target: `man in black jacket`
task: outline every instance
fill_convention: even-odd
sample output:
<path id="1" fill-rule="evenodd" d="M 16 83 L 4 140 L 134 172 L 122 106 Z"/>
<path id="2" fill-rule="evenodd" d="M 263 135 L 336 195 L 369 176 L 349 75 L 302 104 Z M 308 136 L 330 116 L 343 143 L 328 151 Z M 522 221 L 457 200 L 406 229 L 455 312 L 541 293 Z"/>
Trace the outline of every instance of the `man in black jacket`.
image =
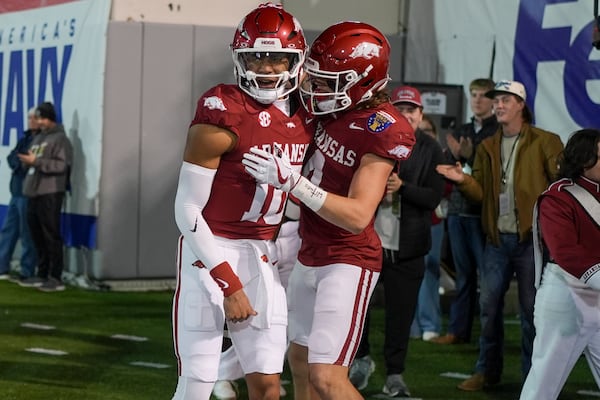
<path id="1" fill-rule="evenodd" d="M 450 308 L 448 331 L 446 335 L 433 339 L 432 342 L 442 344 L 454 344 L 470 342 L 473 322 L 477 303 L 478 271 L 482 263 L 485 238 L 481 225 L 481 205 L 469 201 L 455 186 L 450 196 L 447 221 L 448 229 L 448 237 L 456 273 L 456 294 Z M 448 150 L 447 155 L 449 164 L 453 165 L 460 161 L 465 172 L 469 174 L 474 161 L 476 147 L 484 139 L 494 134 L 498 128 L 496 117 L 493 112 L 493 100 L 486 97 L 485 93 L 494 88 L 494 81 L 486 78 L 473 79 L 469 86 L 470 98 L 470 107 L 473 114 L 471 121 L 461 126 L 454 132 L 447 135 Z"/>
<path id="2" fill-rule="evenodd" d="M 420 286 L 423 279 L 425 267 L 425 257 L 431 246 L 431 214 L 442 198 L 444 179 L 437 175 L 435 168 L 438 163 L 444 163 L 444 156 L 440 145 L 436 140 L 417 128 L 423 117 L 423 108 L 420 94 L 416 88 L 403 85 L 392 92 L 392 102 L 407 119 L 415 131 L 416 143 L 409 158 L 399 164 L 388 180 L 386 197 L 380 205 L 376 219 L 376 228 L 381 238 L 384 251 L 382 275 L 385 297 L 385 330 L 384 353 L 387 377 L 383 392 L 391 397 L 409 397 L 410 393 L 403 379 L 411 325 L 414 315 Z M 368 330 L 369 319 L 367 315 L 360 346 L 350 372 L 350 379 L 357 388 L 362 389 L 367 386 L 368 378 L 374 368 L 374 364 L 369 355 Z"/>

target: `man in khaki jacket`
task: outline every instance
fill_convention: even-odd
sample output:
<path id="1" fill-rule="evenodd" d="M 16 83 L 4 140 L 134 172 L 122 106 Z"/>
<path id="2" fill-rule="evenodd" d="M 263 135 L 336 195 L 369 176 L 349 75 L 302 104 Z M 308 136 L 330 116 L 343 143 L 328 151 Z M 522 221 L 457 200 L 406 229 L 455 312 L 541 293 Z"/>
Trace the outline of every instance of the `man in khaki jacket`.
<path id="1" fill-rule="evenodd" d="M 478 146 L 471 176 L 462 173 L 461 166 L 439 165 L 436 170 L 447 178 L 457 183 L 459 189 L 469 200 L 482 202 L 482 225 L 487 238 L 480 275 L 480 299 L 481 321 L 480 350 L 474 374 L 457 387 L 462 390 L 475 391 L 499 383 L 503 367 L 503 313 L 504 297 L 514 275 L 517 279 L 522 333 L 522 371 L 524 380 L 531 366 L 531 356 L 535 331 L 533 320 L 534 300 L 535 296 L 532 227 L 533 208 L 538 196 L 555 180 L 558 174 L 557 158 L 564 148 L 559 136 L 532 126 L 532 115 L 526 103 L 526 90 L 520 82 L 503 80 L 498 82 L 493 90 L 485 94 L 494 100 L 494 110 L 500 127 L 494 135 L 486 139 Z"/>

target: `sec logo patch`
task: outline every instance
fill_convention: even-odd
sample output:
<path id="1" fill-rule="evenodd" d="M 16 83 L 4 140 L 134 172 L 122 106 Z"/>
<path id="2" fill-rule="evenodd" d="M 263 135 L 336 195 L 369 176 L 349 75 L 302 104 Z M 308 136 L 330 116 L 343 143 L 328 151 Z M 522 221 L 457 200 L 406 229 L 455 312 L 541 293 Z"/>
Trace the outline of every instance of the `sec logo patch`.
<path id="1" fill-rule="evenodd" d="M 266 111 L 261 111 L 258 116 L 258 120 L 259 124 L 263 127 L 269 127 L 271 123 L 271 118 L 270 114 Z"/>

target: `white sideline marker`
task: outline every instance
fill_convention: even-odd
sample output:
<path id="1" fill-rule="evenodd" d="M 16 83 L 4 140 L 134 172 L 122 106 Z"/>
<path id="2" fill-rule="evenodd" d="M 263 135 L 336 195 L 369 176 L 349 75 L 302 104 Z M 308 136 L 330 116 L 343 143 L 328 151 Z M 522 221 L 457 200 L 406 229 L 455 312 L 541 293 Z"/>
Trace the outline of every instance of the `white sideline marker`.
<path id="1" fill-rule="evenodd" d="M 472 375 L 462 373 L 454 372 L 443 372 L 445 373 L 441 373 L 440 376 L 449 378 L 458 379 L 466 379 L 470 377 Z"/>
<path id="2" fill-rule="evenodd" d="M 64 351 L 51 349 L 39 348 L 26 348 L 28 349 L 24 349 L 29 352 L 45 354 L 57 356 L 67 355 L 68 353 Z"/>
<path id="3" fill-rule="evenodd" d="M 143 337 L 130 335 L 119 334 L 115 334 L 111 336 L 111 338 L 116 339 L 132 341 L 141 342 L 147 341 L 148 339 L 147 337 Z"/>
<path id="4" fill-rule="evenodd" d="M 147 362 L 139 361 L 135 361 L 130 363 L 130 365 L 152 368 L 161 369 L 168 368 L 171 366 L 164 364 Z"/>
<path id="5" fill-rule="evenodd" d="M 56 329 L 54 326 L 38 324 L 34 323 L 27 322 L 23 323 L 19 326 L 26 328 L 42 330 L 52 330 Z"/>
<path id="6" fill-rule="evenodd" d="M 576 392 L 579 395 L 595 397 L 600 397 L 600 392 L 596 391 L 588 390 L 580 390 Z"/>

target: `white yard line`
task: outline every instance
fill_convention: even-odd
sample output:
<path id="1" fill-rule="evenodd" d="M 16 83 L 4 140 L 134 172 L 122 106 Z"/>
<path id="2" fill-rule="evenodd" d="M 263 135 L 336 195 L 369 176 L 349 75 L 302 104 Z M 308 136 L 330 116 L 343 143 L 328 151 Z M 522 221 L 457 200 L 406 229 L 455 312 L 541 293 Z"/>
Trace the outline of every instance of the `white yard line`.
<path id="1" fill-rule="evenodd" d="M 52 330 L 56 329 L 56 327 L 48 325 L 45 325 L 28 322 L 24 322 L 26 323 L 23 323 L 19 326 L 26 328 L 42 330 Z"/>
<path id="2" fill-rule="evenodd" d="M 600 392 L 596 391 L 588 390 L 580 390 L 576 392 L 578 395 L 596 397 L 600 397 Z"/>
<path id="3" fill-rule="evenodd" d="M 445 373 L 441 373 L 440 376 L 449 378 L 458 379 L 466 379 L 470 377 L 472 375 L 456 372 L 443 372 Z"/>
<path id="4" fill-rule="evenodd" d="M 160 369 L 169 368 L 170 366 L 171 365 L 156 363 L 139 361 L 135 361 L 130 363 L 130 365 L 152 368 Z"/>
<path id="5" fill-rule="evenodd" d="M 52 349 L 38 348 L 27 348 L 26 351 L 36 353 L 58 356 L 61 356 L 69 354 L 65 351 Z"/>
<path id="6" fill-rule="evenodd" d="M 109 337 L 116 339 L 132 341 L 141 342 L 148 341 L 148 337 L 143 337 L 130 335 L 120 334 L 115 334 Z"/>

